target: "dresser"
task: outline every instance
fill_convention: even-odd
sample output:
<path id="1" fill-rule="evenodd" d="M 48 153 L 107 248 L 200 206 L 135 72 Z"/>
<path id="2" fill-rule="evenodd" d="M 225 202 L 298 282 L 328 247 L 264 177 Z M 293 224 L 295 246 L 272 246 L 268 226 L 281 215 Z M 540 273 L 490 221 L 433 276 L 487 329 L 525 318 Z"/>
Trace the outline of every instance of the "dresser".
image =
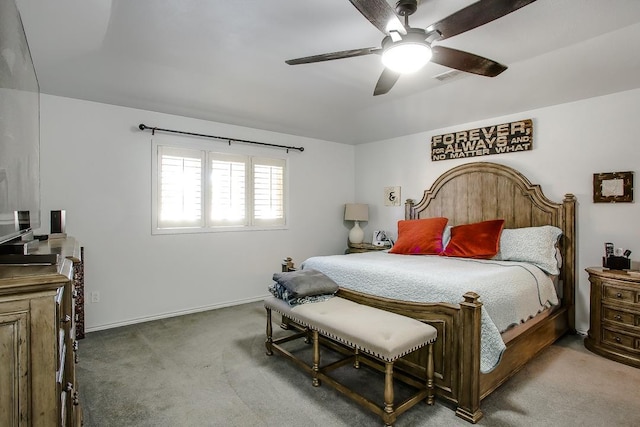
<path id="1" fill-rule="evenodd" d="M 640 274 L 594 267 L 587 269 L 591 286 L 590 305 L 590 325 L 588 336 L 584 342 L 586 348 L 595 353 L 616 361 L 640 368 Z"/>
<path id="2" fill-rule="evenodd" d="M 0 368 L 0 426 L 63 426 L 78 427 L 82 425 L 82 414 L 75 372 L 78 347 L 76 336 L 75 296 L 76 280 L 84 276 L 76 273 L 82 268 L 81 247 L 72 237 L 41 242 L 34 254 L 58 254 L 57 265 L 0 265 Z"/>

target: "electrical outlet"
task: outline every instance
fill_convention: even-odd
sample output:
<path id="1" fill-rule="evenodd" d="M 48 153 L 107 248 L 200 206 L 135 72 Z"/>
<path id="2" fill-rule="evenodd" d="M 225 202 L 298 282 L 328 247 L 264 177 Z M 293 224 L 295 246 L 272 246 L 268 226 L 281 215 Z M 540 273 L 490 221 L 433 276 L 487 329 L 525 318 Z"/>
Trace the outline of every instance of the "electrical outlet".
<path id="1" fill-rule="evenodd" d="M 94 303 L 98 303 L 100 300 L 100 293 L 97 291 L 93 291 L 95 292 L 91 292 L 91 302 Z"/>

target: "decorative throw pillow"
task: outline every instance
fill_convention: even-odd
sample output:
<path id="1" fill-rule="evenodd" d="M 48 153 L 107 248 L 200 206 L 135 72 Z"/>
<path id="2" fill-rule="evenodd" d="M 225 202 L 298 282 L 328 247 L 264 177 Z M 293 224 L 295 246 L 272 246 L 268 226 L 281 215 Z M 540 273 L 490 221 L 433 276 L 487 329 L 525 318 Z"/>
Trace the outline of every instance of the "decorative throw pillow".
<path id="1" fill-rule="evenodd" d="M 442 252 L 441 255 L 452 257 L 491 259 L 498 253 L 499 247 L 500 237 L 504 224 L 504 219 L 498 219 L 469 224 L 461 225 L 452 227 L 450 240 L 446 247 Z"/>
<path id="2" fill-rule="evenodd" d="M 441 217 L 412 220 L 402 220 L 398 221 L 398 238 L 394 245 L 389 252 L 394 254 L 417 255 L 438 255 L 442 250 L 442 234 L 449 219 Z"/>
<path id="3" fill-rule="evenodd" d="M 558 257 L 559 253 L 557 246 L 558 241 L 563 231 L 557 227 L 548 225 L 550 226 L 531 227 L 503 230 L 500 241 L 500 250 L 494 259 L 498 260 L 530 262 L 549 274 L 554 275 L 558 275 L 561 264 L 561 258 Z"/>

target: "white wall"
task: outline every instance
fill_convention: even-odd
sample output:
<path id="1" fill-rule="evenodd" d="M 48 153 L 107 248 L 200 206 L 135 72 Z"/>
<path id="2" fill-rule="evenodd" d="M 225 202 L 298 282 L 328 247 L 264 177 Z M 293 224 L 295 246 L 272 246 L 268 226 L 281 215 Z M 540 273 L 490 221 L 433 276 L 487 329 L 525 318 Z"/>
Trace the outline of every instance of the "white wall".
<path id="1" fill-rule="evenodd" d="M 292 256 L 299 262 L 312 255 L 334 254 L 344 252 L 348 225 L 342 221 L 344 203 L 354 201 L 354 146 L 345 145 L 146 111 L 46 95 L 41 96 L 41 182 L 43 225 L 41 232 L 49 233 L 49 210 L 66 209 L 67 233 L 77 238 L 85 248 L 85 268 L 86 326 L 88 331 L 182 313 L 252 301 L 266 296 L 272 274 L 278 270 L 283 257 Z M 290 224 L 288 230 L 175 235 L 151 235 L 151 132 L 137 129 L 139 123 L 160 127 L 293 146 L 304 146 L 305 152 L 289 152 Z M 226 151 L 226 144 L 211 139 L 211 146 L 218 150 Z M 90 294 L 100 292 L 100 303 L 90 303 Z"/>
<path id="2" fill-rule="evenodd" d="M 574 193 L 578 199 L 577 218 L 578 248 L 577 253 L 578 287 L 576 299 L 576 328 L 582 332 L 588 331 L 589 285 L 585 267 L 601 265 L 604 242 L 613 242 L 616 247 L 628 248 L 633 251 L 632 260 L 640 260 L 640 216 L 639 193 L 635 192 L 636 203 L 608 204 L 593 204 L 592 199 L 593 174 L 600 172 L 634 171 L 637 187 L 640 152 L 638 137 L 638 113 L 640 109 L 640 89 L 481 121 L 393 139 L 356 146 L 356 197 L 360 202 L 370 204 L 370 220 L 365 231 L 365 239 L 370 239 L 372 230 L 383 229 L 396 235 L 396 220 L 404 218 L 404 207 L 384 207 L 383 202 L 383 187 L 388 186 L 401 186 L 402 198 L 421 199 L 424 190 L 429 188 L 437 177 L 445 171 L 460 164 L 472 161 L 488 161 L 508 165 L 522 172 L 533 184 L 540 184 L 546 195 L 554 201 L 561 201 L 566 193 Z M 533 118 L 534 134 L 534 147 L 532 151 L 488 156 L 462 160 L 449 160 L 434 162 L 430 161 L 430 141 L 432 136 L 456 131 L 509 122 L 528 118 Z"/>
<path id="3" fill-rule="evenodd" d="M 41 204 L 44 233 L 48 232 L 48 211 L 62 208 L 67 211 L 67 233 L 80 239 L 86 250 L 86 327 L 90 330 L 259 299 L 266 294 L 266 287 L 283 257 L 292 255 L 298 263 L 312 255 L 342 253 L 350 224 L 342 222 L 343 203 L 353 201 L 370 204 L 370 221 L 364 225 L 367 240 L 375 228 L 396 232 L 396 221 L 403 218 L 405 208 L 383 206 L 383 187 L 401 185 L 403 198 L 420 199 L 423 193 L 443 171 L 468 161 L 490 161 L 509 165 L 521 171 L 553 200 L 561 201 L 565 193 L 574 193 L 578 200 L 578 265 L 577 328 L 584 333 L 588 328 L 589 283 L 584 268 L 600 264 L 604 241 L 633 250 L 632 260 L 640 260 L 640 227 L 636 226 L 640 213 L 638 204 L 592 204 L 592 175 L 597 172 L 638 171 L 640 152 L 636 138 L 637 114 L 640 109 L 640 89 L 592 99 L 356 146 L 351 146 L 134 109 L 46 95 L 41 96 Z M 290 152 L 291 219 L 289 230 L 158 236 L 151 236 L 151 133 L 137 130 L 138 123 L 231 137 L 305 147 L 304 153 Z M 431 162 L 429 141 L 433 135 L 523 119 L 534 119 L 534 150 L 462 160 Z M 92 291 L 100 291 L 101 301 L 93 304 L 88 299 Z"/>

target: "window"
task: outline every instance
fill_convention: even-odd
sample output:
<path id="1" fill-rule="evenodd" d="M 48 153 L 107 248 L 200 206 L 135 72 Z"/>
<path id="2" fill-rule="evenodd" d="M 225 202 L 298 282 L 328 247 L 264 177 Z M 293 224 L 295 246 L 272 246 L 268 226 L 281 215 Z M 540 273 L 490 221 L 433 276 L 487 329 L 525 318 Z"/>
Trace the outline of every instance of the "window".
<path id="1" fill-rule="evenodd" d="M 185 148 L 162 145 L 154 143 L 154 157 L 155 168 L 153 174 L 154 210 L 153 209 L 154 233 L 196 232 L 201 231 L 263 229 L 267 228 L 282 227 L 286 225 L 286 159 L 268 158 L 239 154 L 220 153 L 191 148 Z"/>

